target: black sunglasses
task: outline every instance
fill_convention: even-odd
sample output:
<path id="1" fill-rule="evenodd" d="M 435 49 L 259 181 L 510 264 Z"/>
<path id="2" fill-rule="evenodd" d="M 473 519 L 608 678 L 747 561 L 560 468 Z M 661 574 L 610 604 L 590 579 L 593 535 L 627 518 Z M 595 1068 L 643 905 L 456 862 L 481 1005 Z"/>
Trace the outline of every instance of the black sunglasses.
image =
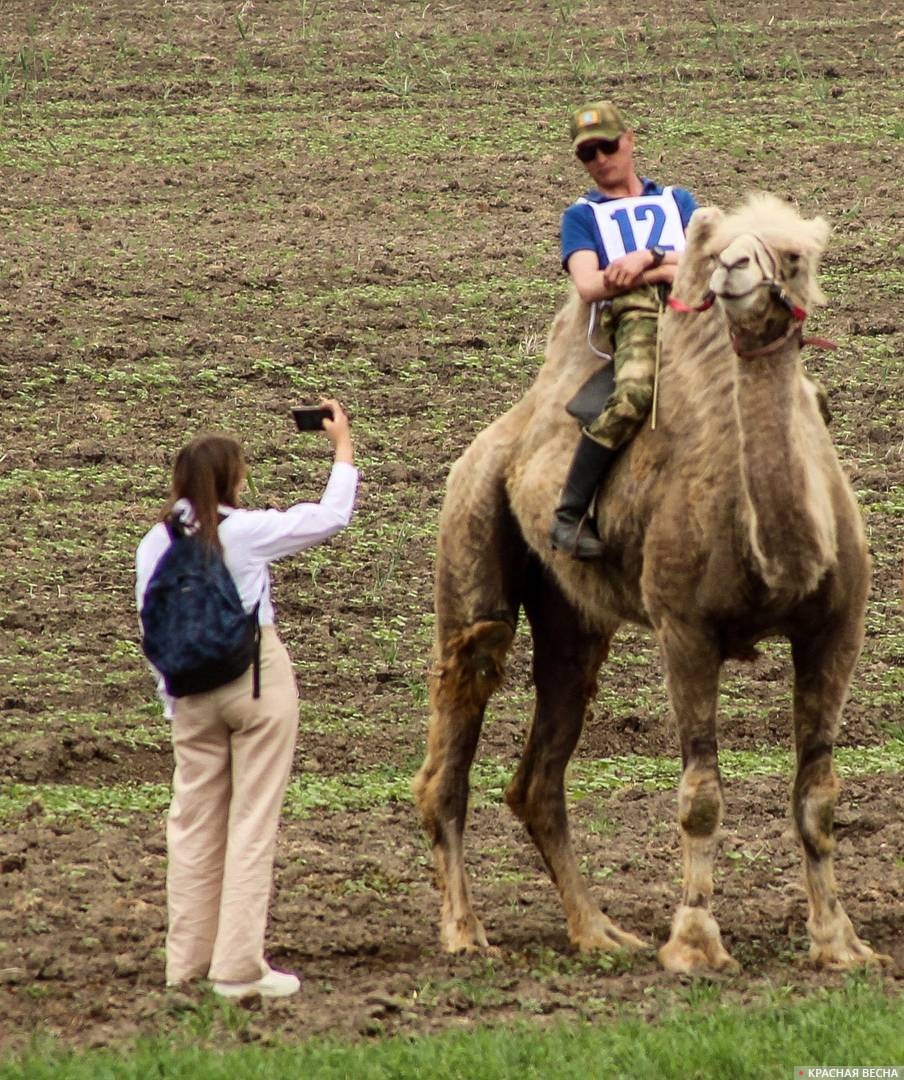
<path id="1" fill-rule="evenodd" d="M 588 163 L 596 158 L 598 152 L 602 152 L 604 155 L 609 156 L 617 152 L 619 147 L 620 139 L 613 140 L 600 140 L 581 144 L 577 147 L 575 152 L 580 161 L 584 163 Z"/>

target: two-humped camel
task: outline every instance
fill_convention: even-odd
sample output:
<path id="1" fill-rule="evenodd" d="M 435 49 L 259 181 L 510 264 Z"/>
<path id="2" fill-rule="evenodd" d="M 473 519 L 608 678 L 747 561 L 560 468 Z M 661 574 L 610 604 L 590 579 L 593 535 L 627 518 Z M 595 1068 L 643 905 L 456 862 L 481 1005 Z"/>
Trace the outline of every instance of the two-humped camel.
<path id="1" fill-rule="evenodd" d="M 481 434 L 452 468 L 440 524 L 435 598 L 437 623 L 427 756 L 414 782 L 416 803 L 432 842 L 442 899 L 441 940 L 450 952 L 487 947 L 486 934 L 472 907 L 463 844 L 471 765 L 488 699 L 503 678 L 503 661 L 522 607 L 532 630 L 536 708 L 523 756 L 504 796 L 537 845 L 564 905 L 570 939 L 581 950 L 643 947 L 645 943 L 615 925 L 592 900 L 570 843 L 563 774 L 576 745 L 611 638 L 622 620 L 651 627 L 658 640 L 683 755 L 678 807 L 683 849 L 683 893 L 660 961 L 673 972 L 733 967 L 711 908 L 713 862 L 724 805 L 717 755 L 716 711 L 721 666 L 728 658 L 752 658 L 757 641 L 774 635 L 790 638 L 795 676 L 793 712 L 797 766 L 792 811 L 804 853 L 812 960 L 830 968 L 884 960 L 857 936 L 835 892 L 832 817 L 839 789 L 831 758 L 839 719 L 861 643 L 870 566 L 861 517 L 800 362 L 802 314 L 821 298 L 815 272 L 829 230 L 822 219 L 804 221 L 786 202 L 761 194 L 727 217 L 714 206 L 696 212 L 672 295 L 695 304 L 712 288 L 717 304 L 700 312 L 667 311 L 663 320 L 659 410 L 655 431 L 648 423 L 619 460 L 598 503 L 597 524 L 607 555 L 597 562 L 581 562 L 550 550 L 548 535 L 554 507 L 579 431 L 564 405 L 600 363 L 586 343 L 588 309 L 573 293 L 552 324 L 545 363 L 529 393 Z"/>

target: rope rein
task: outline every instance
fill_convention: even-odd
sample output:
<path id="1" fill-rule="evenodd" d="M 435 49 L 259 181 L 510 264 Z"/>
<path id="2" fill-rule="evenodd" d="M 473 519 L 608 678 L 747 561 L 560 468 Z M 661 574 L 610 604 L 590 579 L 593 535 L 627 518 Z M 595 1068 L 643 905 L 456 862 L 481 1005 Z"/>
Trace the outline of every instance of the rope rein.
<path id="1" fill-rule="evenodd" d="M 598 358 L 602 359 L 608 363 L 613 361 L 613 356 L 609 353 L 602 351 L 595 346 L 592 339 L 598 325 L 599 319 L 599 313 L 602 301 L 593 301 L 590 306 L 590 315 L 588 324 L 587 339 L 587 344 L 590 349 Z"/>
<path id="2" fill-rule="evenodd" d="M 652 402 L 651 407 L 651 430 L 655 430 L 656 426 L 658 403 L 662 346 L 662 318 L 665 307 L 662 292 L 660 292 L 659 301 L 659 309 L 657 317 L 655 359 Z"/>
<path id="3" fill-rule="evenodd" d="M 834 350 L 838 348 L 838 344 L 822 336 L 802 336 L 801 332 L 807 313 L 805 309 L 794 303 L 775 279 L 761 281 L 745 293 L 732 295 L 730 299 L 739 299 L 758 288 L 767 287 L 772 295 L 787 308 L 792 317 L 793 321 L 782 335 L 758 349 L 742 352 L 739 347 L 736 336 L 732 334 L 731 341 L 736 354 L 745 359 L 754 358 L 774 352 L 796 333 L 801 334 L 799 342 L 801 347 L 807 345 L 826 350 Z M 690 305 L 674 297 L 669 297 L 667 303 L 670 308 L 680 313 L 697 313 L 705 311 L 712 307 L 717 297 L 713 290 L 708 290 L 699 304 Z"/>

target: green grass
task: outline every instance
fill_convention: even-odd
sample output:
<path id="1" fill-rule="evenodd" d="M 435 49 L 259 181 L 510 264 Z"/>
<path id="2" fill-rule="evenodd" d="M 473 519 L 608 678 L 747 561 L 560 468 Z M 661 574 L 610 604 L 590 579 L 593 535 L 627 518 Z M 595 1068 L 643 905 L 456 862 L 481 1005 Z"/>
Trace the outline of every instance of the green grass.
<path id="1" fill-rule="evenodd" d="M 163 718 L 160 707 L 155 703 L 126 710 L 113 717 L 106 713 L 77 710 L 43 714 L 40 718 L 8 716 L 4 718 L 4 730 L 0 731 L 0 746 L 25 746 L 30 738 L 42 739 L 52 734 L 63 740 L 86 733 L 108 741 L 118 748 L 125 750 L 134 750 L 140 748 L 169 750 L 171 745 L 170 723 Z"/>
<path id="2" fill-rule="evenodd" d="M 6 784 L 0 795 L 0 821 L 10 819 L 36 800 L 50 819 L 73 817 L 96 822 L 119 820 L 131 813 L 162 812 L 169 802 L 169 785 L 126 783 L 104 787 L 61 784 Z M 382 766 L 368 771 L 329 775 L 309 773 L 297 777 L 289 784 L 283 813 L 289 818 L 304 818 L 316 811 L 339 812 L 368 810 L 394 802 L 411 802 L 410 781 L 419 762 L 410 762 L 406 767 Z M 615 758 L 572 762 L 566 783 L 570 799 L 577 800 L 638 785 L 647 790 L 666 790 L 676 786 L 680 777 L 680 763 L 675 759 L 629 755 Z M 836 749 L 835 758 L 841 777 L 904 772 L 904 740 L 892 737 L 881 746 Z M 724 751 L 719 755 L 723 778 L 728 782 L 754 776 L 791 774 L 792 760 L 789 752 L 767 749 L 758 751 Z M 471 783 L 475 802 L 499 803 L 513 771 L 513 764 L 490 758 L 481 758 L 472 767 Z"/>
<path id="3" fill-rule="evenodd" d="M 240 1017 L 226 1018 L 234 1030 L 231 1045 L 215 1050 L 199 1044 L 197 1019 L 190 1039 L 145 1041 L 126 1051 L 94 1051 L 78 1055 L 55 1050 L 52 1044 L 39 1045 L 20 1058 L 0 1063 L 0 1080 L 145 1080 L 151 1076 L 177 1080 L 262 1080 L 289 1077 L 315 1077 L 319 1080 L 386 1080 L 440 1076 L 455 1080 L 509 1080 L 513 1077 L 564 1080 L 617 1077 L 621 1080 L 667 1078 L 730 1077 L 734 1080 L 768 1080 L 791 1075 L 795 1065 L 892 1065 L 904 1059 L 904 998 L 888 996 L 880 984 L 854 977 L 841 990 L 818 992 L 805 1001 L 787 999 L 777 990 L 769 1004 L 754 1008 L 722 1003 L 719 988 L 704 984 L 688 993 L 690 1007 L 676 1009 L 660 1023 L 651 1023 L 626 1009 L 612 1021 L 542 1027 L 527 1024 L 491 1029 L 476 1027 L 437 1036 L 349 1044 L 315 1041 L 295 1045 L 235 1046 L 253 1035 L 251 1026 Z"/>
<path id="4" fill-rule="evenodd" d="M 145 783 L 127 783 L 103 787 L 87 787 L 82 785 L 42 784 L 35 785 L 7 783 L 0 794 L 0 820 L 20 812 L 33 803 L 39 804 L 48 818 L 54 820 L 69 818 L 89 820 L 98 824 L 119 821 L 134 813 L 160 812 L 168 805 L 170 794 L 168 785 Z"/>

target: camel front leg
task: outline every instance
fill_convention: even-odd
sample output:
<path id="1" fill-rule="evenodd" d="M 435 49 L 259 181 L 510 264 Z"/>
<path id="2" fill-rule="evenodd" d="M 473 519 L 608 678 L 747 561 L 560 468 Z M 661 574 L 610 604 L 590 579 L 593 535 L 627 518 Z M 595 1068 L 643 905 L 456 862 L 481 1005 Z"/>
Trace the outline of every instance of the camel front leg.
<path id="1" fill-rule="evenodd" d="M 720 928 L 710 909 L 713 890 L 713 869 L 723 811 L 722 786 L 717 757 L 716 720 L 720 659 L 712 642 L 675 621 L 659 628 L 668 691 L 681 739 L 683 770 L 677 798 L 682 842 L 683 880 L 682 899 L 673 919 L 669 941 L 659 950 L 660 961 L 667 970 L 685 974 L 736 969 L 738 965 L 722 945 Z"/>
<path id="2" fill-rule="evenodd" d="M 807 926 L 811 941 L 810 958 L 816 966 L 836 970 L 862 965 L 886 965 L 892 959 L 876 952 L 858 937 L 838 897 L 834 871 L 834 847 L 833 822 L 839 787 L 833 764 L 833 746 L 842 707 L 859 648 L 859 639 L 852 641 L 846 633 L 827 632 L 791 642 L 795 670 L 794 719 L 797 766 L 792 798 L 795 825 L 803 848 L 809 911 Z"/>
<path id="3" fill-rule="evenodd" d="M 534 584 L 524 602 L 534 637 L 533 673 L 537 696 L 533 723 L 518 770 L 506 790 L 506 801 L 517 817 L 524 822 L 559 892 L 565 912 L 570 940 L 580 951 L 648 948 L 647 943 L 618 927 L 594 902 L 573 850 L 569 830 L 564 789 L 564 772 L 580 736 L 587 705 L 595 690 L 597 671 L 606 653 L 614 624 L 609 633 L 585 630 L 576 611 L 568 604 L 555 584 L 545 577 Z"/>
<path id="4" fill-rule="evenodd" d="M 720 777 L 713 744 L 712 758 L 708 764 L 702 756 L 685 766 L 679 788 L 679 820 L 682 836 L 683 888 L 681 903 L 674 916 L 669 940 L 659 951 L 660 962 L 669 971 L 688 974 L 709 970 L 730 970 L 739 967 L 722 944 L 720 928 L 710 909 L 713 887 L 712 874 L 723 807 Z"/>
<path id="5" fill-rule="evenodd" d="M 464 864 L 464 835 L 469 789 L 469 772 L 477 746 L 486 703 L 502 679 L 504 657 L 513 637 L 513 627 L 501 622 L 483 620 L 452 638 L 442 650 L 442 658 L 431 682 L 431 721 L 425 760 L 412 784 L 415 802 L 432 843 L 441 902 L 440 939 L 447 952 L 474 951 L 489 946 L 484 929 L 473 910 L 470 888 Z"/>

